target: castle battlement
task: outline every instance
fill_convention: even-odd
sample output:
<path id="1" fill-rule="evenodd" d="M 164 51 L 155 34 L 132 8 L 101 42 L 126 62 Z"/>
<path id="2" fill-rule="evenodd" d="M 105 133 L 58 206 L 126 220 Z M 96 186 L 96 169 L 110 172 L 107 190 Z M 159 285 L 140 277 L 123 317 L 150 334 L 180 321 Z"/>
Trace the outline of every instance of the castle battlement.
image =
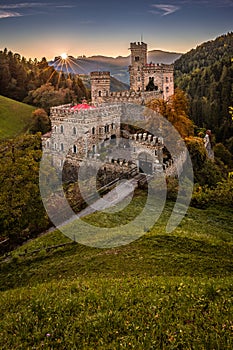
<path id="1" fill-rule="evenodd" d="M 133 49 L 143 49 L 147 50 L 147 44 L 143 42 L 132 42 L 130 43 L 130 47 L 131 51 Z"/>
<path id="2" fill-rule="evenodd" d="M 110 72 L 108 71 L 95 71 L 90 73 L 91 78 L 95 78 L 96 76 L 96 78 L 100 77 L 104 77 L 105 76 L 110 78 Z"/>
<path id="3" fill-rule="evenodd" d="M 106 105 L 98 104 L 100 105 L 91 106 L 91 104 L 89 109 L 82 109 L 78 110 L 72 109 L 73 105 L 70 104 L 64 105 L 50 108 L 50 118 L 53 119 L 59 118 L 60 119 L 67 119 L 71 120 L 72 118 L 78 120 L 95 119 L 99 117 L 109 117 L 109 116 L 118 114 L 121 109 L 121 106 L 117 104 Z"/>

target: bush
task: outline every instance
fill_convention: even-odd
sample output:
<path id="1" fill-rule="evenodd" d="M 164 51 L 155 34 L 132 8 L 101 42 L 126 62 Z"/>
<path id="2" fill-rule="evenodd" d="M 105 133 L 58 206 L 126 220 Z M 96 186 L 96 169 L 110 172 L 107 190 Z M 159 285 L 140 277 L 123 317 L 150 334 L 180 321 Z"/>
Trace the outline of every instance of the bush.
<path id="1" fill-rule="evenodd" d="M 233 157 L 229 150 L 221 143 L 219 143 L 214 146 L 214 151 L 215 157 L 220 159 L 224 164 L 230 168 L 233 168 Z"/>
<path id="2" fill-rule="evenodd" d="M 233 181 L 232 179 L 229 179 L 218 182 L 216 187 L 212 189 L 210 187 L 206 186 L 201 186 L 198 184 L 194 187 L 193 196 L 192 195 L 191 206 L 193 206 L 199 208 L 205 208 L 210 205 L 213 204 L 221 205 L 222 206 L 233 207 Z"/>

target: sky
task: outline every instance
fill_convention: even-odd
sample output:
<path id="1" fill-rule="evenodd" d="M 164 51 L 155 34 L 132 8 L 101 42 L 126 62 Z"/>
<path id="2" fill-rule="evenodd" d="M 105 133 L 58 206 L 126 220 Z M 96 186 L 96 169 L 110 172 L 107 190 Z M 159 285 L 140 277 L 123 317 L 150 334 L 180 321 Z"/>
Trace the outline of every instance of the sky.
<path id="1" fill-rule="evenodd" d="M 214 39 L 218 36 L 233 31 L 233 0 L 91 0 L 40 0 L 36 1 L 18 0 L 0 0 L 0 50 L 6 48 L 27 58 L 43 58 L 52 59 L 64 52 L 75 57 L 82 55 L 91 56 L 95 54 L 115 57 L 129 55 L 129 43 L 142 40 L 148 44 L 148 50 L 159 49 L 167 51 L 184 53 L 206 41 Z"/>

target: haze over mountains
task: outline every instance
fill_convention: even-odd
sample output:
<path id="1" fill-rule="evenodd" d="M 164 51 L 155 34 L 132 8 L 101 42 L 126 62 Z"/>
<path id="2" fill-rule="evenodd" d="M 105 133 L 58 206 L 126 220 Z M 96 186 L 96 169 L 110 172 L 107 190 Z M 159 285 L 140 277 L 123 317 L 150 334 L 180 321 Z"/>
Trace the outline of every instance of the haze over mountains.
<path id="1" fill-rule="evenodd" d="M 62 70 L 65 72 L 86 75 L 93 71 L 99 70 L 100 71 L 110 71 L 111 76 L 124 83 L 129 84 L 128 67 L 130 63 L 130 55 L 126 57 L 119 56 L 115 58 L 98 55 L 96 55 L 89 57 L 81 57 L 75 58 L 69 55 L 69 59 L 67 63 L 62 65 L 58 57 L 49 63 L 57 70 Z M 175 62 L 183 54 L 172 52 L 167 52 L 160 50 L 153 50 L 148 52 L 148 62 L 170 64 Z"/>

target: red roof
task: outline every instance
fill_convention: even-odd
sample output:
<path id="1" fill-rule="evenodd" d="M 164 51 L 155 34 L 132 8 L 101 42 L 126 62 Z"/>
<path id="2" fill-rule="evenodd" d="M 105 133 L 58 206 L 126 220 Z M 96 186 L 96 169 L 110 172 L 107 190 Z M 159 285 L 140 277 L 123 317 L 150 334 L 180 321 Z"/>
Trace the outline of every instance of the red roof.
<path id="1" fill-rule="evenodd" d="M 41 136 L 44 138 L 50 138 L 51 136 L 51 132 L 47 132 L 47 133 Z"/>
<path id="2" fill-rule="evenodd" d="M 82 110 L 97 108 L 86 103 L 81 103 L 83 104 L 74 105 L 76 106 L 71 107 L 71 110 L 75 111 L 76 110 Z"/>

